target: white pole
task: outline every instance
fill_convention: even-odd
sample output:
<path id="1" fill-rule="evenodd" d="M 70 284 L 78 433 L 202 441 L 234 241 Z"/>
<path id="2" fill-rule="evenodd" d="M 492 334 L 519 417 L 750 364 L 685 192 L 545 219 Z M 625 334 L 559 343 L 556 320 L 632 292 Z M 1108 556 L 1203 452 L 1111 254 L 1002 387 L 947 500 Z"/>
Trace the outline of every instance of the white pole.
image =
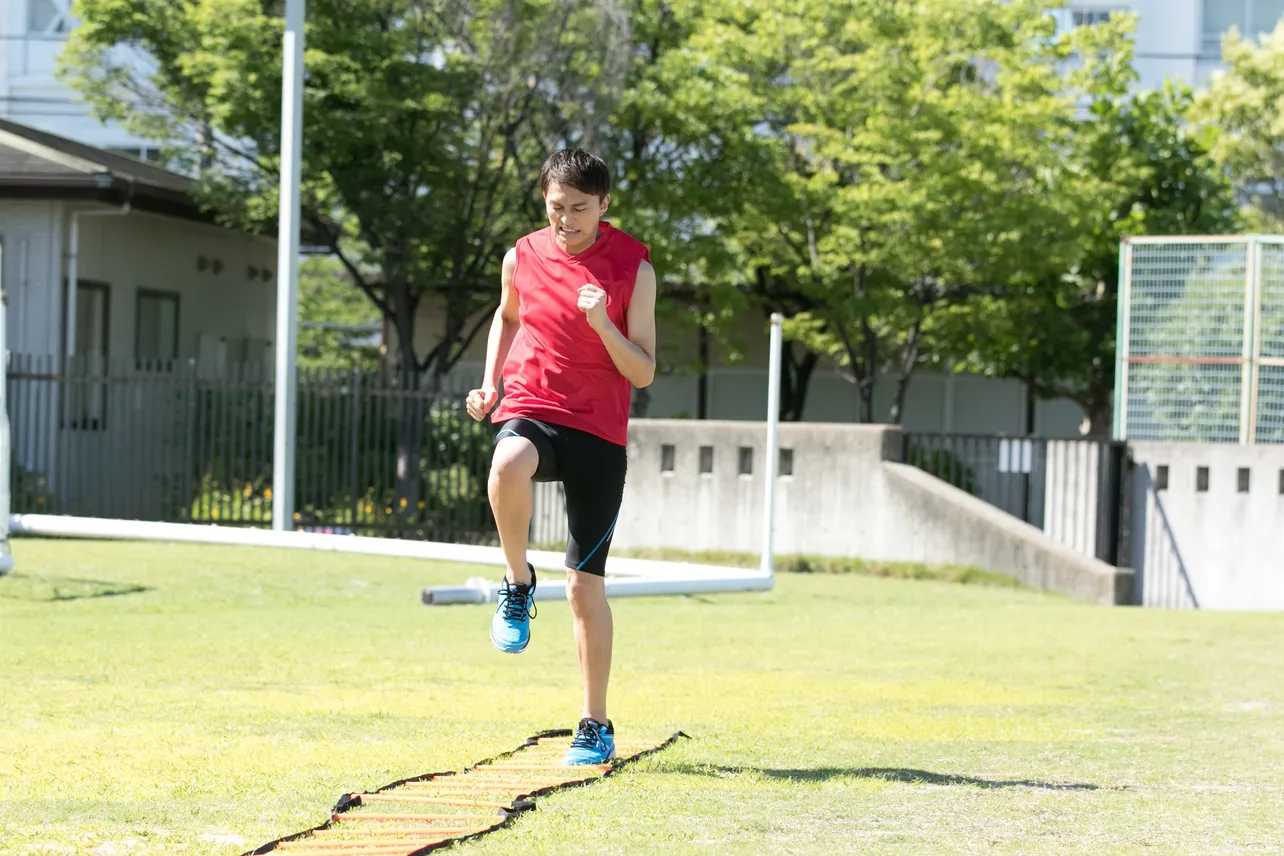
<path id="1" fill-rule="evenodd" d="M 7 325 L 6 296 L 3 289 L 3 245 L 0 243 L 0 576 L 8 573 L 13 568 L 13 561 L 9 551 L 9 523 L 11 467 L 9 423 L 7 413 L 6 389 L 7 385 L 7 343 L 6 339 Z"/>
<path id="2" fill-rule="evenodd" d="M 360 536 L 343 536 L 292 531 L 280 532 L 249 528 L 26 514 L 9 517 L 12 532 L 31 536 L 154 541 L 282 548 L 502 566 L 504 561 L 501 548 L 493 547 Z M 607 596 L 651 596 L 771 590 L 774 577 L 742 569 L 650 560 L 613 558 L 608 566 Z M 499 583 L 473 577 L 462 585 L 423 588 L 421 600 L 426 605 L 440 605 L 496 602 Z M 565 580 L 551 579 L 540 583 L 535 597 L 540 600 L 565 600 Z M 560 567 L 565 560 L 561 553 L 531 552 L 530 558 L 548 568 Z"/>
<path id="3" fill-rule="evenodd" d="M 298 257 L 300 240 L 300 183 L 302 148 L 303 78 L 305 0 L 286 0 L 283 60 L 280 195 L 278 229 L 278 273 L 276 317 L 275 402 L 273 486 L 273 530 L 286 531 L 293 525 L 297 385 L 296 370 Z"/>
<path id="4" fill-rule="evenodd" d="M 774 573 L 774 530 L 779 441 L 780 380 L 782 356 L 782 315 L 774 312 L 771 317 L 768 398 L 765 480 L 765 514 L 761 568 L 764 573 Z"/>

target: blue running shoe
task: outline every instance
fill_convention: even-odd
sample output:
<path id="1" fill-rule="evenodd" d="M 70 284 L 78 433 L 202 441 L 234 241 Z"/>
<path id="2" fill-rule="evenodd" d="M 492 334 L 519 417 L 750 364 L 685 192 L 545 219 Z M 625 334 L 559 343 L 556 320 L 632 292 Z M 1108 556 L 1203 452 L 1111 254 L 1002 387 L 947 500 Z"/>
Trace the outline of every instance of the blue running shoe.
<path id="1" fill-rule="evenodd" d="M 608 720 L 608 724 L 603 725 L 591 719 L 585 718 L 580 720 L 577 731 L 572 740 L 570 748 L 563 761 L 565 765 L 604 764 L 614 759 L 616 755 L 613 724 Z"/>
<path id="2" fill-rule="evenodd" d="M 506 653 L 518 654 L 525 650 L 530 640 L 530 621 L 537 613 L 534 603 L 534 594 L 536 583 L 534 567 L 528 564 L 531 572 L 531 584 L 525 585 L 511 583 L 505 578 L 499 589 L 499 601 L 491 623 L 490 636 L 497 648 Z"/>

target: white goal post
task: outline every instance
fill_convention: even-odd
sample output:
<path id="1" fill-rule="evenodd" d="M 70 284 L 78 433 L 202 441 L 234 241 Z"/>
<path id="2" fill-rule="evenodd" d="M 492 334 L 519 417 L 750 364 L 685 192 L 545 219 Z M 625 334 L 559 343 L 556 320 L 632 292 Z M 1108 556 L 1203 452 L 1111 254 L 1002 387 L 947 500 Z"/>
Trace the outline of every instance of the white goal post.
<path id="1" fill-rule="evenodd" d="M 7 293 L 4 288 L 3 273 L 4 265 L 3 242 L 0 242 L 0 575 L 6 574 L 13 569 L 13 560 L 9 547 L 10 494 L 12 478 L 10 435 L 6 397 L 8 354 L 7 349 Z"/>

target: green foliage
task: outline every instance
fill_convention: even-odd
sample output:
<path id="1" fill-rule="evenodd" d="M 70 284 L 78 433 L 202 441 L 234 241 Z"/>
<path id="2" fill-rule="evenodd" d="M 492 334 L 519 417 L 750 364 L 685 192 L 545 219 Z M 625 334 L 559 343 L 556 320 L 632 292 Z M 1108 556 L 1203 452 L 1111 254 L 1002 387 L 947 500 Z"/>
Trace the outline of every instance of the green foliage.
<path id="1" fill-rule="evenodd" d="M 1246 216 L 1252 229 L 1274 232 L 1284 231 L 1284 62 L 1284 20 L 1271 33 L 1265 34 L 1257 45 L 1234 30 L 1224 39 L 1222 57 L 1227 71 L 1214 76 L 1207 89 L 1200 94 L 1194 116 L 1201 125 L 1213 158 L 1232 178 L 1247 203 Z"/>
<path id="2" fill-rule="evenodd" d="M 541 219 L 533 186 L 540 162 L 558 141 L 593 141 L 621 85 L 626 46 L 613 2 L 591 0 L 474 0 L 311 0 L 306 34 L 302 208 L 310 238 L 341 258 L 350 276 L 395 328 L 399 363 L 443 373 L 457 360 L 478 328 L 473 319 L 495 304 L 500 260 L 514 239 Z M 201 172 L 204 199 L 229 223 L 263 228 L 276 216 L 279 161 L 282 5 L 251 0 L 79 0 L 77 26 L 61 55 L 63 73 L 102 117 L 118 120 L 129 130 L 168 142 L 174 162 Z M 425 355 L 414 351 L 416 312 L 425 299 L 442 311 L 444 338 Z M 115 47 L 127 44 L 152 60 L 140 67 L 126 63 Z"/>
<path id="3" fill-rule="evenodd" d="M 298 364 L 307 369 L 374 369 L 379 363 L 379 345 L 367 343 L 372 339 L 370 328 L 377 330 L 381 319 L 378 310 L 352 283 L 351 278 L 338 260 L 332 257 L 313 258 L 302 261 L 299 272 L 299 301 Z"/>
<path id="4" fill-rule="evenodd" d="M 1059 70 L 1073 45 L 1048 39 L 1053 25 L 1040 2 L 954 4 L 943 0 L 911 4 L 872 0 L 783 4 L 760 2 L 707 2 L 680 7 L 699 21 L 668 66 L 669 124 L 683 128 L 681 118 L 694 111 L 701 119 L 686 148 L 719 170 L 700 186 L 716 192 L 718 202 L 709 215 L 736 256 L 731 283 L 767 310 L 780 309 L 792 316 L 787 335 L 846 368 L 861 390 L 863 420 L 872 420 L 873 386 L 879 374 L 889 370 L 902 379 L 891 419 L 898 421 L 907 378 L 933 351 L 934 338 L 951 307 L 981 291 L 1002 291 L 1009 283 L 1048 271 L 1065 262 L 1077 198 L 1056 193 L 1080 77 Z"/>
<path id="5" fill-rule="evenodd" d="M 1131 91 L 1135 81 L 1130 43 L 1117 37 L 1130 20 L 1106 24 L 1113 60 L 1102 65 L 1091 79 L 1087 116 L 1075 122 L 1066 158 L 1075 168 L 1062 174 L 1056 193 L 1078 197 L 1085 209 L 1064 235 L 1074 243 L 1061 268 L 1029 279 L 1000 296 L 981 298 L 960 314 L 957 335 L 950 337 L 949 346 L 958 349 L 958 368 L 1025 381 L 1037 397 L 1066 397 L 1085 409 L 1091 434 L 1102 436 L 1110 431 L 1114 377 L 1114 353 L 1118 306 L 1120 241 L 1129 236 L 1227 233 L 1238 228 L 1233 189 L 1187 121 L 1193 97 L 1189 88 L 1171 82 L 1161 92 Z"/>
<path id="6" fill-rule="evenodd" d="M 299 384 L 300 424 L 296 448 L 295 522 L 298 527 L 336 529 L 364 534 L 489 544 L 495 536 L 486 488 L 492 439 L 485 426 L 475 422 L 456 406 L 438 403 L 432 396 L 393 385 L 377 373 L 315 372 L 307 374 Z M 272 494 L 270 397 L 267 388 L 244 389 L 221 385 L 198 390 L 190 460 L 192 496 L 182 499 L 182 520 L 262 526 L 272 520 Z M 413 503 L 400 488 L 394 452 L 401 419 L 408 413 L 420 425 L 411 468 L 417 483 Z"/>

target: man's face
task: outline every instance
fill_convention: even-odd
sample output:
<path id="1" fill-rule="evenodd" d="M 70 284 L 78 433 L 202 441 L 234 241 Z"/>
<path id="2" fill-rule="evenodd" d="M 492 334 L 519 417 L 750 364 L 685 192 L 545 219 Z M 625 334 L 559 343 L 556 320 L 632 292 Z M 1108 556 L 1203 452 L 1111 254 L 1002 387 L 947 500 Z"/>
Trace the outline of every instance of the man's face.
<path id="1" fill-rule="evenodd" d="M 588 248 L 596 240 L 599 220 L 605 213 L 609 204 L 610 196 L 602 198 L 556 182 L 551 182 L 545 193 L 546 211 L 558 244 L 568 253 L 576 253 Z"/>

